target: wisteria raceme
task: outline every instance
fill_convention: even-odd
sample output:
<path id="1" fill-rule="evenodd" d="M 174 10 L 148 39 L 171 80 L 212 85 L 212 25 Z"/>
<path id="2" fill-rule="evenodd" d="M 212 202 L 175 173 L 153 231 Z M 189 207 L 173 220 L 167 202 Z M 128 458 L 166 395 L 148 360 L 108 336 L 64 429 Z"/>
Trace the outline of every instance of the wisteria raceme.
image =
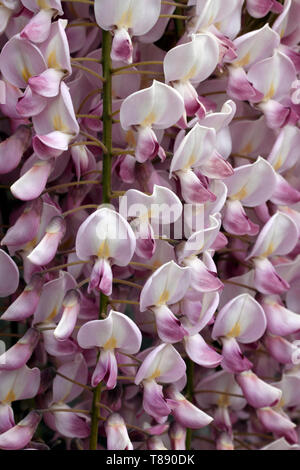
<path id="1" fill-rule="evenodd" d="M 0 225 L 0 449 L 127 450 L 300 450 L 300 158 L 300 0 L 63 0 L 2 0 L 0 7 L 0 181 L 1 202 Z"/>

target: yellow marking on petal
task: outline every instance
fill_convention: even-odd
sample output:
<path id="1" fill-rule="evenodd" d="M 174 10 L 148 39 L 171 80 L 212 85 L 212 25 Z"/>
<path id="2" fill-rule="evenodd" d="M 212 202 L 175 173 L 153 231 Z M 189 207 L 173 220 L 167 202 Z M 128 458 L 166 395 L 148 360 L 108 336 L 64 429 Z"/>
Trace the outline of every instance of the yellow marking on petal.
<path id="1" fill-rule="evenodd" d="M 41 9 L 45 10 L 49 9 L 49 6 L 47 1 L 45 0 L 37 0 L 37 6 Z"/>
<path id="2" fill-rule="evenodd" d="M 27 253 L 32 251 L 35 247 L 37 243 L 37 239 L 35 237 L 34 239 L 28 242 L 27 243 L 24 247 L 24 251 L 27 252 Z"/>
<path id="3" fill-rule="evenodd" d="M 246 146 L 242 148 L 239 153 L 242 155 L 248 155 L 253 151 L 253 147 L 252 143 L 249 142 L 249 143 L 245 145 Z"/>
<path id="4" fill-rule="evenodd" d="M 283 408 L 285 404 L 285 401 L 283 397 L 282 396 L 279 402 L 276 406 L 276 408 Z"/>
<path id="5" fill-rule="evenodd" d="M 155 115 L 154 111 L 151 111 L 146 117 L 141 124 L 142 127 L 147 127 L 151 126 L 156 119 L 156 115 Z"/>
<path id="6" fill-rule="evenodd" d="M 285 28 L 282 28 L 280 32 L 280 38 L 282 38 L 283 37 L 285 32 Z"/>
<path id="7" fill-rule="evenodd" d="M 14 392 L 12 391 L 14 390 L 10 390 L 5 398 L 2 402 L 3 403 L 10 403 L 16 400 L 16 397 Z"/>
<path id="8" fill-rule="evenodd" d="M 187 170 L 192 167 L 192 165 L 196 162 L 197 158 L 196 155 L 192 154 L 189 158 L 188 162 L 186 164 L 182 169 L 183 170 Z"/>
<path id="9" fill-rule="evenodd" d="M 232 64 L 235 67 L 243 67 L 248 65 L 251 59 L 251 55 L 249 51 L 244 57 L 237 61 Z"/>
<path id="10" fill-rule="evenodd" d="M 283 158 L 281 154 L 280 154 L 277 159 L 273 167 L 274 167 L 275 172 L 276 171 L 281 168 L 281 167 L 283 163 Z"/>
<path id="11" fill-rule="evenodd" d="M 208 22 L 207 26 L 209 26 L 213 23 L 215 16 L 216 15 L 212 14 L 209 19 Z"/>
<path id="12" fill-rule="evenodd" d="M 47 63 L 49 68 L 58 69 L 61 67 L 57 61 L 56 50 L 54 49 L 52 49 L 48 56 Z"/>
<path id="13" fill-rule="evenodd" d="M 241 327 L 239 322 L 236 322 L 232 329 L 226 336 L 226 337 L 230 338 L 234 338 L 238 336 L 239 336 L 239 335 L 241 331 Z"/>
<path id="14" fill-rule="evenodd" d="M 103 348 L 106 350 L 110 350 L 115 349 L 117 345 L 117 341 L 115 337 L 111 336 L 109 340 L 104 344 Z"/>
<path id="15" fill-rule="evenodd" d="M 169 291 L 165 290 L 164 290 L 160 297 L 158 301 L 158 304 L 156 305 L 161 305 L 165 304 L 168 300 L 170 295 Z"/>
<path id="16" fill-rule="evenodd" d="M 268 100 L 272 99 L 275 93 L 275 87 L 273 82 L 272 82 L 269 89 L 267 93 L 264 97 L 264 101 L 268 101 Z"/>
<path id="17" fill-rule="evenodd" d="M 68 130 L 68 129 L 64 124 L 60 115 L 56 114 L 53 118 L 52 123 L 53 121 L 53 126 L 56 131 L 67 132 Z"/>
<path id="18" fill-rule="evenodd" d="M 229 397 L 228 395 L 222 395 L 224 394 L 220 395 L 219 399 L 218 400 L 218 406 L 227 408 L 230 404 Z"/>
<path id="19" fill-rule="evenodd" d="M 245 186 L 241 188 L 240 191 L 239 191 L 234 195 L 230 196 L 230 199 L 233 200 L 241 200 L 245 198 L 248 194 L 246 187 Z"/>
<path id="20" fill-rule="evenodd" d="M 158 368 L 156 369 L 155 370 L 151 376 L 151 377 L 148 378 L 148 380 L 154 380 L 160 376 L 161 374 L 161 372 Z"/>
<path id="21" fill-rule="evenodd" d="M 118 22 L 118 27 L 121 28 L 125 28 L 126 30 L 132 27 L 132 17 L 133 13 L 132 8 L 130 8 L 124 12 Z"/>
<path id="22" fill-rule="evenodd" d="M 109 258 L 110 254 L 109 247 L 107 240 L 104 240 L 101 244 L 98 250 L 97 255 L 100 258 L 105 258 L 105 259 Z"/>
<path id="23" fill-rule="evenodd" d="M 161 266 L 162 266 L 163 262 L 159 260 L 157 260 L 153 262 L 152 265 L 155 271 L 157 269 Z"/>
<path id="24" fill-rule="evenodd" d="M 268 247 L 266 251 L 261 255 L 259 256 L 262 257 L 266 258 L 272 254 L 275 248 L 273 243 L 271 242 Z"/>
<path id="25" fill-rule="evenodd" d="M 27 83 L 29 79 L 30 77 L 31 79 L 31 75 L 27 67 L 25 66 L 24 66 L 21 72 L 21 73 L 23 80 Z"/>
<path id="26" fill-rule="evenodd" d="M 136 145 L 136 141 L 134 133 L 132 130 L 128 130 L 125 136 L 125 139 L 129 146 L 131 147 L 135 147 Z M 124 153 L 126 153 L 125 151 Z"/>
<path id="27" fill-rule="evenodd" d="M 55 318 L 58 312 L 57 311 L 57 306 L 55 306 L 50 314 L 46 319 L 46 320 L 44 321 L 49 322 Z"/>
<path id="28" fill-rule="evenodd" d="M 189 71 L 181 80 L 183 81 L 187 81 L 194 77 L 197 71 L 197 69 L 196 64 L 194 64 Z"/>

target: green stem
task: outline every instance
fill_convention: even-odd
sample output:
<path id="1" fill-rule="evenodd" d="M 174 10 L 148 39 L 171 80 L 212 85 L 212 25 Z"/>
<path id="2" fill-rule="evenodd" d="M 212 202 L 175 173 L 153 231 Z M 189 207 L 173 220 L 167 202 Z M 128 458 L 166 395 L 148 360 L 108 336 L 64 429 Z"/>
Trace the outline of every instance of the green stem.
<path id="1" fill-rule="evenodd" d="M 186 397 L 190 402 L 191 400 L 192 402 L 194 393 L 193 386 L 194 367 L 194 363 L 191 359 L 187 359 L 187 380 L 186 393 Z M 192 432 L 192 430 L 188 428 L 187 430 L 186 437 L 186 450 L 190 450 L 191 448 Z"/>
<path id="2" fill-rule="evenodd" d="M 112 143 L 112 86 L 111 63 L 110 55 L 111 51 L 112 37 L 110 32 L 102 30 L 102 65 L 104 81 L 103 86 L 103 112 L 102 116 L 103 124 L 103 143 L 105 147 L 103 154 L 102 183 L 102 203 L 110 203 L 111 187 L 111 165 Z M 97 450 L 98 438 L 98 430 L 99 418 L 101 420 L 99 404 L 101 400 L 101 382 L 94 388 L 93 395 L 93 400 L 91 414 L 92 415 L 91 422 L 90 450 Z M 103 318 L 107 309 L 108 297 L 101 293 L 100 296 L 99 317 Z"/>
<path id="3" fill-rule="evenodd" d="M 99 407 L 98 403 L 100 402 L 101 398 L 101 381 L 94 390 L 93 394 L 92 413 L 91 426 L 90 443 L 90 447 L 89 445 L 90 450 L 97 450 L 98 440 L 98 431 L 99 411 Z"/>
<path id="4" fill-rule="evenodd" d="M 110 203 L 111 183 L 111 165 L 112 143 L 112 87 L 111 64 L 110 56 L 112 39 L 111 32 L 102 30 L 102 63 L 104 80 L 103 89 L 103 142 L 107 151 L 103 153 L 103 171 L 102 188 L 103 192 L 102 201 L 104 203 Z"/>

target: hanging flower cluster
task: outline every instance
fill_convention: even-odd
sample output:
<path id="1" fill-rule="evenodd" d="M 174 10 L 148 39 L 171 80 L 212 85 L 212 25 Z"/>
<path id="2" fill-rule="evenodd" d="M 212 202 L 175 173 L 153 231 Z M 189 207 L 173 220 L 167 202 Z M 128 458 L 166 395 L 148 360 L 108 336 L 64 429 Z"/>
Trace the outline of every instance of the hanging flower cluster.
<path id="1" fill-rule="evenodd" d="M 1 202 L 0 225 L 0 449 L 171 450 L 300 449 L 300 129 L 300 80 L 300 0 L 178 0 L 64 0 L 2 0 L 0 7 L 0 182 Z"/>

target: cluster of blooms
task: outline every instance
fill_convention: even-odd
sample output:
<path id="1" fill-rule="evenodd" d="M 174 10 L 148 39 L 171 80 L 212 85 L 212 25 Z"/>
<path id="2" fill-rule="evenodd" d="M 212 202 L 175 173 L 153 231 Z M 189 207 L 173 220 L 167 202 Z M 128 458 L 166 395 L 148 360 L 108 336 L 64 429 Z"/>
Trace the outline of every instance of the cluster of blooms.
<path id="1" fill-rule="evenodd" d="M 0 449 L 52 449 L 59 445 L 67 449 L 155 449 L 159 450 L 210 449 L 300 449 L 300 159 L 300 82 L 297 77 L 300 70 L 300 0 L 93 0 L 42 0 L 0 0 L 0 107 L 1 117 L 0 170 L 1 211 L 0 288 L 1 305 L 0 356 Z"/>

